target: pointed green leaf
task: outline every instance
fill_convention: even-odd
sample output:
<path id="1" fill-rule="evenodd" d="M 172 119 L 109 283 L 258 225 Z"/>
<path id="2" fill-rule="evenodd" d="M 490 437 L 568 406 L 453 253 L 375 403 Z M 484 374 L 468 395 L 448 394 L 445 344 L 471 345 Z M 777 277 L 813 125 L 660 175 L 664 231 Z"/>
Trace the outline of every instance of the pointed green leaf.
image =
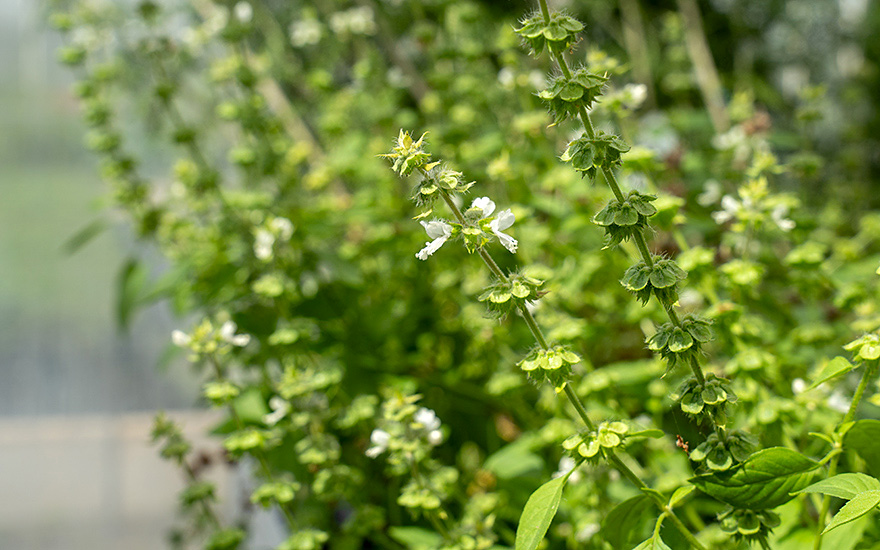
<path id="1" fill-rule="evenodd" d="M 673 508 L 675 506 L 691 493 L 696 488 L 692 485 L 686 485 L 688 486 L 683 486 L 676 489 L 670 498 L 668 504 L 669 508 Z"/>
<path id="2" fill-rule="evenodd" d="M 515 550 L 535 550 L 543 539 L 556 513 L 562 497 L 563 489 L 568 477 L 567 475 L 549 481 L 537 489 L 529 498 L 525 506 L 516 532 L 515 545 Z"/>
<path id="3" fill-rule="evenodd" d="M 843 443 L 844 449 L 854 450 L 866 463 L 870 473 L 876 476 L 880 476 L 880 420 L 870 419 L 864 419 L 855 422 L 846 433 L 843 439 Z"/>
<path id="4" fill-rule="evenodd" d="M 810 387 L 810 389 L 816 388 L 823 383 L 847 373 L 856 368 L 856 367 L 843 357 L 839 356 L 826 363 L 822 369 L 816 377 L 816 379 Z"/>
<path id="5" fill-rule="evenodd" d="M 625 550 L 631 547 L 633 534 L 638 532 L 640 527 L 647 518 L 652 506 L 651 500 L 645 495 L 638 495 L 623 502 L 614 507 L 603 520 L 601 532 L 605 540 L 616 550 Z"/>
<path id="6" fill-rule="evenodd" d="M 880 490 L 880 481 L 870 476 L 859 473 L 845 473 L 814 483 L 794 494 L 807 493 L 818 493 L 837 497 L 843 499 L 850 500 L 854 498 L 857 494 L 870 491 Z"/>
<path id="7" fill-rule="evenodd" d="M 867 514 L 876 508 L 880 502 L 880 490 L 872 490 L 857 495 L 840 509 L 823 532 L 823 534 L 839 526 L 855 520 Z"/>
<path id="8" fill-rule="evenodd" d="M 659 533 L 653 537 L 643 542 L 632 550 L 671 550 L 669 546 L 660 538 Z"/>
<path id="9" fill-rule="evenodd" d="M 733 469 L 723 472 L 698 475 L 689 480 L 705 493 L 721 501 L 736 507 L 757 510 L 773 508 L 790 500 L 792 491 L 797 491 L 808 485 L 819 463 L 795 451 L 780 447 L 774 447 L 757 452 L 746 461 Z"/>

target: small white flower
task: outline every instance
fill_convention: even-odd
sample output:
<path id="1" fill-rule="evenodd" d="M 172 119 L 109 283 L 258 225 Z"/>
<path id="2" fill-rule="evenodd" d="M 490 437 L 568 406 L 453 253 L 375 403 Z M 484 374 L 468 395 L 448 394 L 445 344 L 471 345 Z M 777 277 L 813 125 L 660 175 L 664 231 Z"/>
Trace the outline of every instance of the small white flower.
<path id="1" fill-rule="evenodd" d="M 219 335 L 222 340 L 234 346 L 241 347 L 247 345 L 250 341 L 250 335 L 244 334 L 235 334 L 237 326 L 233 321 L 227 321 L 220 327 Z"/>
<path id="2" fill-rule="evenodd" d="M 482 213 L 480 217 L 485 218 L 489 217 L 494 212 L 495 208 L 495 204 L 490 198 L 486 197 L 481 197 L 474 199 L 470 207 L 480 209 Z"/>
<path id="3" fill-rule="evenodd" d="M 234 7 L 234 14 L 236 18 L 239 22 L 246 23 L 251 22 L 253 15 L 253 9 L 249 2 L 243 1 L 239 1 Z"/>
<path id="4" fill-rule="evenodd" d="M 735 218 L 742 206 L 742 204 L 730 195 L 725 195 L 722 197 L 721 204 L 722 210 L 712 213 L 713 220 L 720 225 Z"/>
<path id="5" fill-rule="evenodd" d="M 647 98 L 647 86 L 644 84 L 628 84 L 623 88 L 624 105 L 628 108 L 634 110 L 641 106 Z"/>
<path id="6" fill-rule="evenodd" d="M 274 396 L 269 400 L 269 405 L 273 412 L 270 413 L 263 416 L 263 422 L 269 426 L 273 426 L 283 419 L 291 410 L 291 406 L 289 402 L 279 396 Z"/>
<path id="7" fill-rule="evenodd" d="M 502 233 L 502 231 L 511 227 L 515 220 L 515 218 L 510 209 L 506 209 L 498 214 L 496 218 L 490 222 L 489 226 L 491 230 L 499 240 L 504 247 L 508 249 L 512 254 L 517 252 L 518 242 L 507 234 Z"/>
<path id="8" fill-rule="evenodd" d="M 263 228 L 255 230 L 254 253 L 257 258 L 264 261 L 267 261 L 271 259 L 273 254 L 273 248 L 275 240 L 275 236 L 269 231 Z"/>
<path id="9" fill-rule="evenodd" d="M 697 197 L 697 201 L 700 205 L 708 207 L 718 201 L 722 195 L 722 188 L 720 183 L 715 180 L 707 180 L 703 187 L 703 192 Z"/>
<path id="10" fill-rule="evenodd" d="M 372 459 L 387 450 L 390 439 L 390 434 L 380 429 L 374 429 L 370 438 L 372 446 L 365 451 L 365 454 Z"/>
<path id="11" fill-rule="evenodd" d="M 427 438 L 429 443 L 433 446 L 439 445 L 443 440 L 443 436 L 441 431 L 439 429 L 433 430 L 429 433 Z"/>
<path id="12" fill-rule="evenodd" d="M 317 20 L 311 19 L 299 21 L 291 24 L 289 31 L 291 43 L 295 47 L 303 47 L 317 44 L 320 40 L 322 35 L 322 29 L 321 25 Z"/>
<path id="13" fill-rule="evenodd" d="M 272 230 L 276 233 L 281 240 L 286 241 L 290 239 L 294 231 L 294 227 L 292 223 L 289 219 L 281 217 L 272 219 L 269 225 Z"/>
<path id="14" fill-rule="evenodd" d="M 791 387 L 793 394 L 797 395 L 803 393 L 807 388 L 807 384 L 805 380 L 801 378 L 797 378 L 792 381 Z"/>
<path id="15" fill-rule="evenodd" d="M 420 222 L 425 229 L 429 237 L 434 240 L 427 242 L 424 248 L 417 253 L 416 257 L 421 260 L 425 260 L 436 252 L 448 239 L 452 234 L 452 226 L 442 221 L 435 220 L 430 222 Z"/>
<path id="16" fill-rule="evenodd" d="M 787 232 L 792 230 L 797 225 L 793 220 L 783 217 L 788 214 L 789 208 L 785 205 L 778 205 L 771 213 L 771 218 L 782 231 Z"/>
<path id="17" fill-rule="evenodd" d="M 179 347 L 188 347 L 191 342 L 192 338 L 187 334 L 182 331 L 178 330 L 174 330 L 171 335 L 172 342 Z"/>
<path id="18" fill-rule="evenodd" d="M 441 424 L 434 411 L 423 407 L 416 412 L 414 416 L 415 421 L 423 426 L 426 430 L 431 431 L 437 430 Z"/>
<path id="19" fill-rule="evenodd" d="M 580 542 L 585 542 L 589 540 L 600 531 L 600 525 L 597 523 L 589 523 L 579 530 L 575 535 L 576 540 Z"/>

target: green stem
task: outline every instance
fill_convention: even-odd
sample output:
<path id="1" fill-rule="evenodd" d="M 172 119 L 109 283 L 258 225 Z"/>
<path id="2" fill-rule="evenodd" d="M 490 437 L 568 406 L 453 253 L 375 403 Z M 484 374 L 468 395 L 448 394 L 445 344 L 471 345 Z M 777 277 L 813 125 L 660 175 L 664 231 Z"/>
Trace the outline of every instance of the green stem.
<path id="1" fill-rule="evenodd" d="M 673 524 L 693 547 L 699 550 L 707 550 L 705 546 L 697 539 L 658 494 L 647 486 L 636 473 L 631 470 L 616 454 L 613 450 L 608 450 L 606 454 L 608 458 L 622 474 L 641 490 L 646 495 L 651 499 L 660 511 L 668 517 Z"/>
<path id="2" fill-rule="evenodd" d="M 868 384 L 876 372 L 878 367 L 878 361 L 871 361 L 866 366 L 849 408 L 843 419 L 841 425 L 853 421 L 857 410 Z M 824 531 L 829 510 L 831 497 L 826 494 L 823 499 L 817 522 L 817 532 L 815 541 L 813 546 L 814 550 L 821 550 L 822 546 L 822 532 Z M 828 472 L 828 478 L 833 477 L 836 473 L 839 460 L 842 453 L 841 443 L 837 442 L 829 455 L 830 457 Z"/>

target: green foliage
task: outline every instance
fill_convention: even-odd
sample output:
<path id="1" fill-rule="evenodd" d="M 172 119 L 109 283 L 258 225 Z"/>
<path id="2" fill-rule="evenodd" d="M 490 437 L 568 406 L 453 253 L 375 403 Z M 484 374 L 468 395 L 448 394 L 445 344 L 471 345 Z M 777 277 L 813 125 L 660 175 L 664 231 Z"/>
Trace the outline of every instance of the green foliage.
<path id="1" fill-rule="evenodd" d="M 59 0 L 53 22 L 66 39 L 59 58 L 76 70 L 88 145 L 100 158 L 110 203 L 127 217 L 140 245 L 117 279 L 118 317 L 124 327 L 145 305 L 164 300 L 189 324 L 171 337 L 205 379 L 201 399 L 224 413 L 211 454 L 197 453 L 168 416 L 157 417 L 153 435 L 161 454 L 183 470 L 181 547 L 222 548 L 245 546 L 248 508 L 233 520 L 216 513 L 215 491 L 202 472 L 220 457 L 255 467 L 251 503 L 272 509 L 287 529 L 282 549 L 412 548 L 438 550 L 506 548 L 704 548 L 739 550 L 746 544 L 811 545 L 826 530 L 831 504 L 793 496 L 826 466 L 839 476 L 878 474 L 876 369 L 880 354 L 878 283 L 880 216 L 867 210 L 876 205 L 870 82 L 809 86 L 796 97 L 774 85 L 790 81 L 750 62 L 750 54 L 781 13 L 796 13 L 795 0 L 762 3 L 762 14 L 701 4 L 709 28 L 730 30 L 702 37 L 685 10 L 642 2 L 572 4 L 572 15 L 539 8 L 515 25 L 509 9 L 474 1 L 160 3 L 108 4 Z M 827 548 L 849 532 L 865 548 L 880 541 L 880 531 L 861 520 L 873 509 L 871 488 L 864 488 L 828 524 Z M 692 50 L 695 37 L 732 56 L 735 72 L 723 63 L 717 103 L 705 85 L 705 66 Z M 876 57 L 860 56 L 863 81 L 876 73 Z M 516 43 L 520 40 L 546 57 L 532 61 Z M 812 57 L 806 75 L 827 75 Z M 842 48 L 826 66 L 838 66 L 849 50 Z M 96 229 L 87 228 L 70 243 L 84 242 Z M 844 29 L 835 13 L 824 28 Z M 837 356 L 847 340 L 852 362 Z M 604 185 L 584 186 L 578 173 Z M 628 29 L 622 42 L 609 29 Z M 586 65 L 569 68 L 572 53 Z"/>

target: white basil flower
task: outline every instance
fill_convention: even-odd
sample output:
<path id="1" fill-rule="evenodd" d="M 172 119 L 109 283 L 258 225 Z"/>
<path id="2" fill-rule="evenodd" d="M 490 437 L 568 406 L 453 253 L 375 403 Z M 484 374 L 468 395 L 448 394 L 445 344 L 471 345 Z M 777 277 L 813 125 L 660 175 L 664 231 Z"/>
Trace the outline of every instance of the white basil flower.
<path id="1" fill-rule="evenodd" d="M 577 464 L 574 459 L 568 456 L 564 456 L 559 460 L 558 470 L 551 476 L 554 478 L 558 478 L 568 474 L 577 466 Z M 581 475 L 578 471 L 574 471 L 569 476 L 569 483 L 576 483 L 581 479 Z"/>
<path id="2" fill-rule="evenodd" d="M 434 411 L 426 408 L 421 408 L 414 414 L 414 420 L 423 426 L 426 430 L 431 431 L 437 430 L 441 424 Z"/>
<path id="3" fill-rule="evenodd" d="M 220 327 L 219 335 L 222 340 L 234 346 L 241 347 L 247 345 L 250 341 L 250 335 L 244 334 L 235 334 L 237 326 L 233 321 L 227 321 Z"/>
<path id="4" fill-rule="evenodd" d="M 432 446 L 436 446 L 442 443 L 443 439 L 442 432 L 438 429 L 429 432 L 427 439 Z"/>
<path id="5" fill-rule="evenodd" d="M 452 226 L 442 221 L 435 221 L 428 222 L 420 222 L 425 229 L 429 237 L 434 240 L 430 242 L 426 243 L 425 247 L 416 254 L 417 258 L 424 261 L 441 247 L 452 234 Z"/>
<path id="6" fill-rule="evenodd" d="M 368 457 L 373 458 L 387 450 L 390 439 L 390 434 L 380 429 L 374 429 L 370 438 L 372 445 L 364 452 Z"/>
<path id="7" fill-rule="evenodd" d="M 742 204 L 730 195 L 724 195 L 721 200 L 721 204 L 722 210 L 712 213 L 713 220 L 720 225 L 736 217 L 742 206 Z"/>
<path id="8" fill-rule="evenodd" d="M 496 218 L 490 222 L 489 227 L 493 234 L 498 238 L 500 243 L 512 253 L 516 253 L 518 245 L 517 241 L 502 231 L 511 227 L 515 220 L 515 217 L 510 209 L 506 209 L 498 214 Z"/>
<path id="9" fill-rule="evenodd" d="M 771 218 L 782 231 L 787 232 L 792 230 L 796 225 L 794 221 L 784 217 L 789 213 L 789 208 L 785 205 L 778 205 L 771 213 Z"/>
<path id="10" fill-rule="evenodd" d="M 269 231 L 263 228 L 259 228 L 255 233 L 254 248 L 254 253 L 257 258 L 263 261 L 267 261 L 271 259 L 273 254 L 273 248 L 275 241 L 275 236 Z"/>
<path id="11" fill-rule="evenodd" d="M 518 246 L 518 242 L 508 235 L 501 232 L 510 227 L 515 221 L 515 217 L 510 209 L 506 209 L 498 214 L 496 218 L 489 222 L 489 227 L 493 234 L 499 239 L 500 243 L 512 253 L 516 252 Z M 475 208 L 481 210 L 481 219 L 487 218 L 493 214 L 496 206 L 494 202 L 487 197 L 478 197 L 472 202 L 471 209 Z"/>
<path id="12" fill-rule="evenodd" d="M 244 1 L 240 1 L 235 5 L 233 9 L 235 17 L 239 22 L 243 23 L 247 23 L 251 21 L 253 16 L 253 8 L 248 2 Z"/>
<path id="13" fill-rule="evenodd" d="M 171 335 L 172 342 L 179 347 L 188 347 L 192 340 L 190 336 L 182 331 L 178 330 L 174 330 Z"/>
<path id="14" fill-rule="evenodd" d="M 291 410 L 291 406 L 289 402 L 279 396 L 274 396 L 269 400 L 269 405 L 273 412 L 264 415 L 262 419 L 264 423 L 270 426 L 273 426 L 283 419 Z"/>

